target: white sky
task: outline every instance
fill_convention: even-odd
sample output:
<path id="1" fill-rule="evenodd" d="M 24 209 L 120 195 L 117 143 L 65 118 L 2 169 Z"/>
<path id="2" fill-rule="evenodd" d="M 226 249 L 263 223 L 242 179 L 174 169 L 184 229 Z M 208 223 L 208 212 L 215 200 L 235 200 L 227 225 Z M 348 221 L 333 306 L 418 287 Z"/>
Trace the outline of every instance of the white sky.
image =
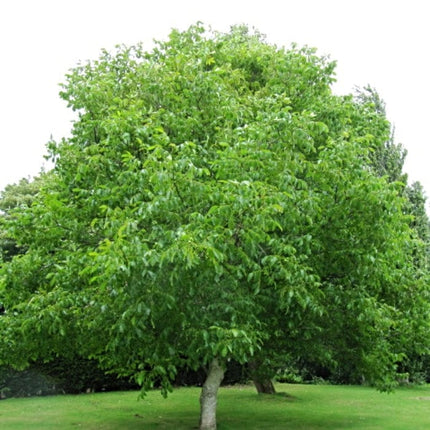
<path id="1" fill-rule="evenodd" d="M 428 130 L 430 90 L 429 55 L 430 29 L 427 0 L 263 0 L 117 0 L 2 0 L 0 5 L 0 190 L 23 177 L 37 174 L 44 162 L 45 145 L 52 134 L 56 140 L 68 134 L 72 115 L 58 95 L 60 82 L 64 82 L 64 75 L 81 60 L 96 59 L 102 47 L 108 49 L 119 43 L 132 44 L 142 40 L 150 48 L 152 39 L 165 39 L 172 28 L 185 29 L 200 20 L 217 30 L 226 31 L 234 24 L 244 23 L 255 27 L 266 34 L 269 42 L 288 47 L 293 42 L 318 48 L 319 54 L 328 54 L 338 63 L 336 92 L 351 93 L 355 85 L 363 86 L 369 84 L 376 88 L 386 103 L 389 118 L 396 128 L 396 137 L 408 150 L 406 169 L 411 181 L 420 180 L 430 197 L 430 171 L 427 167 L 430 151 L 430 135 Z"/>

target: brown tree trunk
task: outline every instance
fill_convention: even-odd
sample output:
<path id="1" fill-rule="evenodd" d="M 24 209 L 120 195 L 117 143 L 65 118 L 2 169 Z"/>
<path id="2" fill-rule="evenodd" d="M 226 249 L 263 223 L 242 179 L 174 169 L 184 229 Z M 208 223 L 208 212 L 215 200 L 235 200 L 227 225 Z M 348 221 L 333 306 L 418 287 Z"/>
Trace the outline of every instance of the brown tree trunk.
<path id="1" fill-rule="evenodd" d="M 209 366 L 207 377 L 203 386 L 200 398 L 200 421 L 199 430 L 216 430 L 216 417 L 217 395 L 217 391 L 224 377 L 224 370 L 217 358 L 212 360 Z"/>
<path id="2" fill-rule="evenodd" d="M 254 384 L 259 395 L 260 394 L 275 394 L 276 390 L 272 381 L 268 376 L 261 372 L 260 366 L 257 361 L 253 361 L 249 363 L 249 367 L 251 371 L 251 376 Z"/>
<path id="3" fill-rule="evenodd" d="M 275 394 L 276 392 L 275 388 L 271 379 L 267 378 L 268 379 L 259 379 L 253 378 L 253 381 L 255 386 L 258 393 L 259 394 Z"/>

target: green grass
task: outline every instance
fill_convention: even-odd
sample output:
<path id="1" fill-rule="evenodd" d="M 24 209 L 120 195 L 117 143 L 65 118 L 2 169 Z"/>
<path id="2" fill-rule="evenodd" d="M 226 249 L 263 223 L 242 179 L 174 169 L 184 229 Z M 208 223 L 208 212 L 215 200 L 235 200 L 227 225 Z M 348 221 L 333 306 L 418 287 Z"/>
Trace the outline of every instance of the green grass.
<path id="1" fill-rule="evenodd" d="M 218 430 L 256 429 L 311 430 L 360 429 L 419 430 L 430 429 L 430 386 L 398 389 L 394 394 L 385 394 L 365 387 L 315 385 L 298 385 L 278 384 L 277 389 L 282 393 L 272 396 L 258 396 L 252 387 L 220 388 L 218 405 Z M 197 428 L 199 408 L 198 398 L 201 391 L 197 388 L 181 388 L 172 393 L 166 401 L 158 392 L 152 392 L 143 400 L 138 401 L 138 392 L 122 392 L 1 400 L 0 405 L 0 426 L 1 430 L 98 429 L 102 430 L 125 429 L 155 429 L 176 430 Z"/>

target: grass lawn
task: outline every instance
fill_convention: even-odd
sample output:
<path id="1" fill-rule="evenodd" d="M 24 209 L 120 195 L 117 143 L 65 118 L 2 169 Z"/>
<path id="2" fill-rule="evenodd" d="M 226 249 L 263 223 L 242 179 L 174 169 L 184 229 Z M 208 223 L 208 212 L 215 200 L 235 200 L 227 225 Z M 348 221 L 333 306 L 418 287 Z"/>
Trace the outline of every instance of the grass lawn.
<path id="1" fill-rule="evenodd" d="M 346 386 L 277 384 L 277 390 L 281 393 L 273 396 L 258 396 L 253 387 L 224 387 L 220 389 L 218 404 L 218 430 L 254 429 L 313 430 L 356 429 L 425 430 L 430 429 L 430 386 L 400 388 L 393 394 L 380 393 L 371 388 Z M 175 391 L 165 400 L 156 392 L 152 392 L 143 400 L 137 400 L 138 392 L 120 392 L 17 399 L 0 400 L 0 426 L 1 430 L 98 429 L 103 430 L 126 429 L 156 429 L 177 430 L 198 428 L 199 401 L 199 388 L 182 388 Z"/>

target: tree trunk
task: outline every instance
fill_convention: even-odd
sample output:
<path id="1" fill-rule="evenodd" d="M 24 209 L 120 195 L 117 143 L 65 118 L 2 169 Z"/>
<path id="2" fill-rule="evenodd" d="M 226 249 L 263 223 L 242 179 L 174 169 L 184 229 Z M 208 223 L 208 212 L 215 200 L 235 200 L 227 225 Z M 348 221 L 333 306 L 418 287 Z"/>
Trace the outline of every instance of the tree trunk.
<path id="1" fill-rule="evenodd" d="M 259 394 L 275 394 L 276 392 L 275 388 L 271 379 L 267 378 L 266 379 L 260 378 L 262 379 L 256 378 L 254 376 L 253 381 L 255 386 L 258 393 Z"/>
<path id="2" fill-rule="evenodd" d="M 216 419 L 217 391 L 224 377 L 224 371 L 217 358 L 212 360 L 209 366 L 207 377 L 203 386 L 200 398 L 200 423 L 199 430 L 216 430 Z"/>
<path id="3" fill-rule="evenodd" d="M 275 388 L 271 379 L 262 372 L 259 365 L 257 361 L 253 361 L 249 363 L 249 367 L 251 371 L 251 376 L 254 384 L 259 395 L 260 394 L 275 394 L 276 392 Z"/>

